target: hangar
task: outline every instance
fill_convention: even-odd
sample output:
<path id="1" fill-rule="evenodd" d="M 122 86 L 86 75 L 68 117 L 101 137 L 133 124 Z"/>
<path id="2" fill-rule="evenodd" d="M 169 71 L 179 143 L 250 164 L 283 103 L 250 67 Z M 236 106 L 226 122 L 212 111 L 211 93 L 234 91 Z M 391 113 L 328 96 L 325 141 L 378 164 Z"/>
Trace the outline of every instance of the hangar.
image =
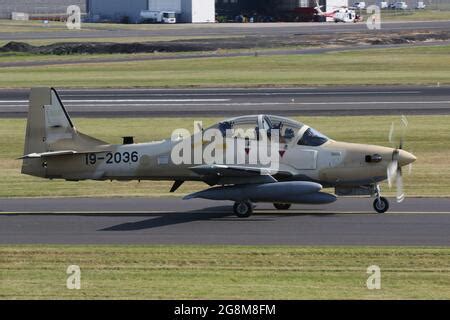
<path id="1" fill-rule="evenodd" d="M 175 11 L 179 22 L 194 23 L 215 22 L 216 18 L 220 22 L 234 22 L 239 21 L 243 22 L 298 21 L 307 21 L 316 6 L 315 0 L 130 0 L 126 1 L 122 0 L 0 0 L 0 19 L 10 19 L 13 12 L 21 12 L 28 13 L 31 18 L 53 17 L 62 17 L 66 14 L 66 10 L 69 5 L 79 5 L 84 17 L 91 21 L 108 21 L 137 23 L 141 21 L 139 13 L 143 10 L 156 10 Z M 349 6 L 360 0 L 320 0 L 320 5 L 327 11 L 331 11 L 334 7 Z M 450 0 L 423 0 L 427 8 L 438 9 L 448 9 Z M 414 8 L 418 0 L 402 0 L 407 3 L 409 8 Z M 379 4 L 382 0 L 365 0 L 366 5 Z M 385 0 L 391 4 L 395 0 Z"/>
<path id="2" fill-rule="evenodd" d="M 0 18 L 11 18 L 11 12 L 24 12 L 35 18 L 57 16 L 62 17 L 69 5 L 78 5 L 86 18 L 90 21 L 109 21 L 131 23 L 137 23 L 141 21 L 140 14 L 142 10 L 163 11 L 174 11 L 177 15 L 177 22 L 196 23 L 215 22 L 217 17 L 222 17 L 221 23 L 235 21 L 236 16 L 254 17 L 254 20 L 263 22 L 276 21 L 293 21 L 304 12 L 312 9 L 315 5 L 315 0 L 130 0 L 126 1 L 120 0 L 1 0 L 0 13 Z M 341 6 L 347 4 L 347 0 L 320 0 L 320 4 L 324 6 Z"/>
<path id="3" fill-rule="evenodd" d="M 92 21 L 100 21 L 105 20 L 130 23 L 137 23 L 142 20 L 140 15 L 142 10 L 159 11 L 171 11 L 176 13 L 177 17 L 177 21 L 188 23 L 202 23 L 215 22 L 215 4 L 214 0 L 130 0 L 126 1 L 120 0 L 88 0 L 88 6 L 89 16 Z"/>
<path id="4" fill-rule="evenodd" d="M 141 21 L 140 14 L 142 10 L 167 11 L 174 11 L 178 16 L 178 21 L 189 23 L 215 22 L 215 0 L 130 0 L 126 1 L 122 0 L 0 0 L 0 19 L 11 19 L 12 12 L 21 12 L 29 14 L 30 18 L 49 18 L 53 17 L 57 18 L 65 16 L 67 7 L 71 5 L 76 5 L 80 7 L 84 17 L 91 21 L 107 21 L 137 23 Z"/>
<path id="5" fill-rule="evenodd" d="M 255 22 L 295 21 L 312 21 L 315 12 L 313 8 L 316 7 L 316 0 L 216 0 L 216 12 L 219 21 L 240 22 L 249 20 Z M 319 0 L 319 4 L 328 11 L 335 7 L 348 6 L 349 0 Z"/>

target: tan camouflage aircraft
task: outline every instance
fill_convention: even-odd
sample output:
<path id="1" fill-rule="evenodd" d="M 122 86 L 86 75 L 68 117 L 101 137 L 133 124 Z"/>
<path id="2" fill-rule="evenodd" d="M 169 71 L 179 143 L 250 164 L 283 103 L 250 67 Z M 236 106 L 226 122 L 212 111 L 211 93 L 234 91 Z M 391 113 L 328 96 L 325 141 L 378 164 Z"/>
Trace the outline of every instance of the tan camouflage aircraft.
<path id="1" fill-rule="evenodd" d="M 375 197 L 373 207 L 377 213 L 387 212 L 389 201 L 381 195 L 379 183 L 387 178 L 390 185 L 395 179 L 397 187 L 397 201 L 403 201 L 402 167 L 410 164 L 416 160 L 414 155 L 402 150 L 403 137 L 396 148 L 334 141 L 305 124 L 283 117 L 268 115 L 254 115 L 238 117 L 222 121 L 211 128 L 230 139 L 216 145 L 226 152 L 233 150 L 232 158 L 249 159 L 255 145 L 254 141 L 263 140 L 264 135 L 271 145 L 275 145 L 275 132 L 277 137 L 276 149 L 278 156 L 277 164 L 252 164 L 223 161 L 183 163 L 174 160 L 174 150 L 187 141 L 190 151 L 183 150 L 179 155 L 192 159 L 196 146 L 203 152 L 213 141 L 201 137 L 200 143 L 191 142 L 194 135 L 174 137 L 161 141 L 145 143 L 134 143 L 132 137 L 125 137 L 122 145 L 113 145 L 79 132 L 74 126 L 56 91 L 52 88 L 33 88 L 31 92 L 24 149 L 22 173 L 49 179 L 64 179 L 68 181 L 93 180 L 117 180 L 121 181 L 138 180 L 164 180 L 175 181 L 170 192 L 174 192 L 186 181 L 202 181 L 209 185 L 208 189 L 188 195 L 184 199 L 201 198 L 215 200 L 234 200 L 234 213 L 241 218 L 251 216 L 255 202 L 272 202 L 277 210 L 288 210 L 293 203 L 308 204 L 324 204 L 334 202 L 338 196 L 366 195 Z M 243 138 L 232 135 L 241 129 L 254 134 Z M 335 195 L 321 191 L 325 188 L 335 187 Z M 233 149 L 228 145 L 238 140 L 243 142 Z M 394 125 L 389 134 L 391 142 L 394 134 Z M 402 117 L 403 129 L 407 124 L 406 119 Z M 207 130 L 201 129 L 199 133 L 204 134 Z"/>

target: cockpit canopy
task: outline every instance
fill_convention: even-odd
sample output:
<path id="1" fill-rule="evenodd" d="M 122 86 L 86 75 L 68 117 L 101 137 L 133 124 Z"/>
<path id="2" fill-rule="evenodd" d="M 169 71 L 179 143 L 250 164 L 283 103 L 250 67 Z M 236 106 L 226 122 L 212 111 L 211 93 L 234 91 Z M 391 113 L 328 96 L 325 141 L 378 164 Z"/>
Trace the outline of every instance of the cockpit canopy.
<path id="1" fill-rule="evenodd" d="M 269 139 L 273 130 L 279 130 L 279 135 L 280 143 L 287 143 L 285 144 L 295 143 L 306 146 L 320 146 L 329 140 L 328 138 L 316 130 L 304 124 L 285 117 L 270 115 L 249 115 L 228 119 L 220 122 L 212 127 L 213 128 L 219 129 L 224 137 L 231 134 L 231 137 L 238 137 L 258 140 L 260 136 L 260 130 L 265 130 Z"/>

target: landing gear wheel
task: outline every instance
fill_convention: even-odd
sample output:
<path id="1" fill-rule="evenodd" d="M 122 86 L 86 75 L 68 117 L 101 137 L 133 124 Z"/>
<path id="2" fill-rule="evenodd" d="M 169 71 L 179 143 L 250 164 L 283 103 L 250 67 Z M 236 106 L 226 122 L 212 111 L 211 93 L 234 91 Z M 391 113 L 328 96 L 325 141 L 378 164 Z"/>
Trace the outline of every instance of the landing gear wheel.
<path id="1" fill-rule="evenodd" d="M 251 202 L 247 201 L 243 201 L 241 202 L 235 202 L 234 206 L 233 207 L 234 213 L 238 216 L 236 217 L 245 218 L 250 217 L 253 211 L 253 206 Z"/>
<path id="2" fill-rule="evenodd" d="M 373 205 L 374 208 L 377 213 L 385 213 L 389 208 L 389 202 L 385 197 L 381 197 L 374 200 Z"/>
<path id="3" fill-rule="evenodd" d="M 291 204 L 287 203 L 273 203 L 274 207 L 278 210 L 288 210 L 291 206 Z"/>

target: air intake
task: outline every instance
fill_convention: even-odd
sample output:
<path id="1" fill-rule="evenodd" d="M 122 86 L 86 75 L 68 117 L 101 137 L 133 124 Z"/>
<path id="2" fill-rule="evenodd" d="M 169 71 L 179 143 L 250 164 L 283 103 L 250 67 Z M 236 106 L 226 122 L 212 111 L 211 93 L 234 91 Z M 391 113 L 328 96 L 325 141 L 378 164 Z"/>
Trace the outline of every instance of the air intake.
<path id="1" fill-rule="evenodd" d="M 134 137 L 132 136 L 127 136 L 123 137 L 123 144 L 126 145 L 130 144 L 134 144 Z"/>

